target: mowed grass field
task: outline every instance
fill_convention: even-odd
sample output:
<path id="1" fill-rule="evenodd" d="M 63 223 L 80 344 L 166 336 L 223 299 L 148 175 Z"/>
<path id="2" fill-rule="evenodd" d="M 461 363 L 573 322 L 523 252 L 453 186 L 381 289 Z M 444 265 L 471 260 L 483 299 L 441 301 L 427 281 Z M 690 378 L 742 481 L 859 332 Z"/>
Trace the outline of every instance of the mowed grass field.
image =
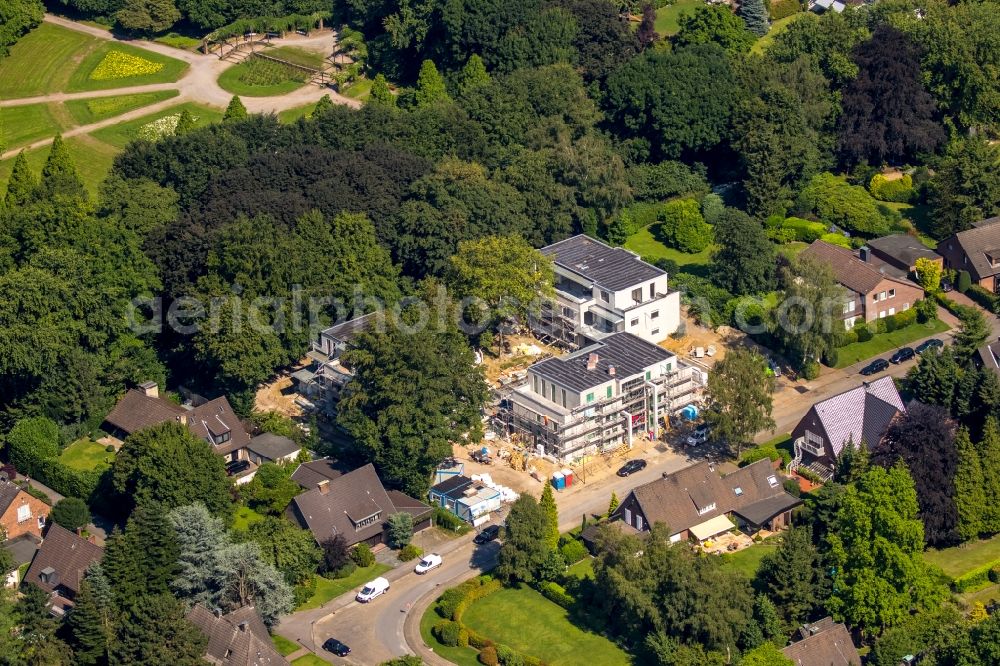
<path id="1" fill-rule="evenodd" d="M 102 128 L 93 132 L 93 136 L 97 139 L 120 149 L 125 147 L 128 143 L 137 138 L 138 133 L 143 126 L 165 117 L 180 113 L 185 109 L 193 116 L 196 126 L 201 126 L 220 121 L 224 111 L 190 102 L 185 102 L 136 119 Z"/>
<path id="2" fill-rule="evenodd" d="M 85 134 L 67 138 L 64 143 L 68 149 L 79 174 L 91 194 L 96 194 L 101 183 L 107 175 L 112 165 L 115 156 L 120 152 L 119 148 Z M 49 145 L 25 152 L 29 165 L 38 177 L 50 150 Z M 0 161 L 0 192 L 6 192 L 6 185 L 15 157 Z"/>
<path id="3" fill-rule="evenodd" d="M 126 113 L 130 111 L 175 97 L 180 93 L 176 90 L 165 90 L 146 93 L 141 93 L 85 99 L 71 100 L 64 103 L 76 125 L 87 125 Z"/>
<path id="4" fill-rule="evenodd" d="M 704 0 L 677 0 L 673 4 L 663 7 L 656 11 L 656 17 L 654 25 L 657 33 L 662 37 L 669 37 L 675 35 L 679 30 L 679 20 L 681 16 L 688 14 L 693 13 L 696 7 L 705 4 Z"/>
<path id="5" fill-rule="evenodd" d="M 98 47 L 87 53 L 69 78 L 66 91 L 73 92 L 100 90 L 131 86 L 176 82 L 189 67 L 186 62 L 118 42 L 103 41 Z M 158 71 L 151 73 L 100 79 L 94 79 L 94 73 L 108 55 L 114 52 L 160 66 Z M 123 74 L 129 72 L 128 67 L 119 71 Z"/>

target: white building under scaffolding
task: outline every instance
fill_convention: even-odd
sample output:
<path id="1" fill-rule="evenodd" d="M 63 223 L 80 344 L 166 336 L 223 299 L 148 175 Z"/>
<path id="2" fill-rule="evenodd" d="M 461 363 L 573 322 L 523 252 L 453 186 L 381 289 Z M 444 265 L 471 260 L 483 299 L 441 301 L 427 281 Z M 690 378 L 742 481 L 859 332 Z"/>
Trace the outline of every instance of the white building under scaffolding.
<path id="1" fill-rule="evenodd" d="M 518 436 L 542 454 L 564 459 L 616 448 L 640 433 L 647 432 L 657 439 L 662 419 L 700 398 L 706 377 L 701 369 L 683 363 L 671 352 L 628 332 L 612 334 L 595 343 L 566 356 L 549 358 L 535 364 L 528 369 L 525 383 L 513 390 L 501 404 L 500 419 L 511 436 Z"/>

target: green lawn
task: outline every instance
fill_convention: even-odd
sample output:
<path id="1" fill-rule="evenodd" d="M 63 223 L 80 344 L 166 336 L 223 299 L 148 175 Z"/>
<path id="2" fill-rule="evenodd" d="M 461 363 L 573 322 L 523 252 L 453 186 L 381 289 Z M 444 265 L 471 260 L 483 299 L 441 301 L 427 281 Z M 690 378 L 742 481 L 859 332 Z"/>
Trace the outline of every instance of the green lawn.
<path id="1" fill-rule="evenodd" d="M 294 642 L 282 636 L 276 634 L 271 636 L 274 645 L 276 649 L 282 656 L 286 656 L 298 650 L 301 646 Z"/>
<path id="2" fill-rule="evenodd" d="M 314 103 L 285 110 L 278 113 L 279 122 L 284 123 L 293 123 L 299 119 L 310 115 L 315 108 L 316 104 Z"/>
<path id="3" fill-rule="evenodd" d="M 175 90 L 166 90 L 147 93 L 111 96 L 87 99 L 70 100 L 64 103 L 77 125 L 85 125 L 93 123 L 125 113 L 129 111 L 175 97 L 180 93 Z"/>
<path id="4" fill-rule="evenodd" d="M 186 62 L 125 44 L 116 42 L 103 42 L 100 46 L 87 54 L 73 73 L 68 82 L 68 91 L 85 91 L 111 89 L 127 86 L 174 82 L 178 80 L 189 67 Z M 100 79 L 92 78 L 95 70 L 110 53 L 113 57 L 122 54 L 127 57 L 162 66 L 158 71 L 151 73 Z M 131 71 L 127 67 L 115 70 L 124 73 Z"/>
<path id="5" fill-rule="evenodd" d="M 856 363 L 909 344 L 915 341 L 949 330 L 949 326 L 938 318 L 925 324 L 916 323 L 890 333 L 876 334 L 870 341 L 853 343 L 838 349 L 838 361 L 836 368 L 841 369 Z"/>
<path id="6" fill-rule="evenodd" d="M 937 241 L 930 236 L 932 221 L 931 209 L 929 205 L 925 204 L 917 204 L 917 205 L 902 203 L 884 202 L 884 205 L 900 212 L 904 220 L 908 222 L 917 232 L 919 240 L 933 250 L 937 247 Z"/>
<path id="7" fill-rule="evenodd" d="M 119 148 L 123 148 L 131 141 L 136 138 L 143 127 L 159 119 L 181 113 L 185 109 L 189 111 L 195 119 L 195 125 L 200 126 L 221 120 L 223 111 L 191 102 L 186 102 L 143 117 L 119 124 L 99 129 L 93 132 L 93 137 Z"/>
<path id="8" fill-rule="evenodd" d="M 267 55 L 300 65 L 314 69 L 321 69 L 325 63 L 325 59 L 323 53 L 317 51 L 309 50 L 292 46 L 283 46 L 266 49 L 263 53 Z"/>
<path id="9" fill-rule="evenodd" d="M 425 644 L 441 657 L 458 666 L 482 666 L 477 657 L 479 651 L 468 647 L 450 647 L 439 643 L 432 633 L 432 627 L 438 622 L 442 620 L 441 616 L 435 611 L 435 605 L 431 605 L 424 613 L 421 618 L 420 627 L 421 636 Z"/>
<path id="10" fill-rule="evenodd" d="M 236 95 L 261 97 L 283 95 L 302 87 L 308 78 L 308 73 L 271 61 L 251 57 L 227 69 L 219 76 L 218 83 L 223 89 Z"/>
<path id="11" fill-rule="evenodd" d="M 65 144 L 81 177 L 91 194 L 96 194 L 100 185 L 110 169 L 115 156 L 119 152 L 119 148 L 96 139 L 89 135 L 79 135 L 66 139 Z M 49 145 L 28 151 L 26 155 L 30 167 L 39 175 L 50 150 Z M 0 191 L 5 191 L 6 183 L 15 157 L 0 161 L 0 183 L 3 187 Z"/>
<path id="12" fill-rule="evenodd" d="M 361 101 L 367 101 L 372 87 L 372 81 L 368 79 L 359 79 L 340 92 L 346 97 Z"/>
<path id="13" fill-rule="evenodd" d="M 624 247 L 638 254 L 642 257 L 652 259 L 664 258 L 672 260 L 680 266 L 700 264 L 705 265 L 709 263 L 714 246 L 710 246 L 701 252 L 694 254 L 685 253 L 667 246 L 656 238 L 654 228 L 658 225 L 654 224 L 639 230 L 627 240 Z"/>
<path id="14" fill-rule="evenodd" d="M 291 661 L 292 666 L 328 666 L 328 662 L 320 658 L 313 654 L 308 654 Z"/>
<path id="15" fill-rule="evenodd" d="M 240 506 L 235 513 L 232 526 L 232 530 L 238 530 L 245 531 L 250 525 L 264 520 L 264 516 L 250 508 L 245 506 Z"/>
<path id="16" fill-rule="evenodd" d="M 195 51 L 201 46 L 202 41 L 196 38 L 179 34 L 175 32 L 170 33 L 154 38 L 154 41 L 169 46 L 183 50 Z"/>
<path id="17" fill-rule="evenodd" d="M 537 657 L 553 666 L 589 663 L 605 666 L 632 664 L 630 657 L 608 638 L 582 629 L 571 623 L 567 611 L 544 597 L 531 587 L 505 588 L 472 604 L 463 616 L 464 623 L 494 640 L 508 645 L 517 650 Z"/>
<path id="18" fill-rule="evenodd" d="M 369 582 L 392 568 L 387 565 L 377 563 L 369 567 L 356 569 L 354 573 L 347 577 L 342 579 L 331 580 L 320 576 L 316 576 L 317 587 L 312 597 L 305 603 L 300 606 L 295 610 L 306 610 L 319 607 L 331 600 L 349 591 L 362 587 L 364 583 Z"/>
<path id="19" fill-rule="evenodd" d="M 786 30 L 789 24 L 808 14 L 808 12 L 800 12 L 773 22 L 772 21 L 771 28 L 767 34 L 757 40 L 751 49 L 752 53 L 762 54 L 770 45 L 778 34 Z"/>
<path id="20" fill-rule="evenodd" d="M 590 578 L 594 578 L 593 566 L 593 558 L 588 556 L 584 559 L 571 566 L 567 569 L 567 575 L 575 577 L 579 579 Z"/>
<path id="21" fill-rule="evenodd" d="M 94 442 L 85 437 L 71 444 L 61 452 L 59 459 L 62 463 L 71 468 L 82 471 L 109 469 L 116 453 L 105 452 L 105 445 Z"/>
<path id="22" fill-rule="evenodd" d="M 679 31 L 679 19 L 683 15 L 692 13 L 697 6 L 704 4 L 703 0 L 678 0 L 673 4 L 666 6 L 656 11 L 655 30 L 662 37 L 667 37 L 672 36 Z"/>
<path id="23" fill-rule="evenodd" d="M 928 549 L 924 554 L 924 558 L 928 563 L 939 567 L 951 578 L 956 578 L 968 572 L 991 563 L 1000 559 L 1000 535 L 984 540 L 977 541 L 973 543 L 940 550 Z"/>
<path id="24" fill-rule="evenodd" d="M 756 544 L 735 553 L 721 555 L 724 570 L 743 573 L 749 579 L 754 577 L 764 556 L 777 550 L 777 539 Z"/>
<path id="25" fill-rule="evenodd" d="M 10 55 L 0 61 L 0 99 L 11 99 L 32 96 L 64 90 L 73 72 L 86 55 L 101 46 L 104 42 L 92 36 L 47 23 L 41 25 L 20 39 L 11 49 Z"/>
<path id="26" fill-rule="evenodd" d="M 65 128 L 65 124 L 59 118 L 59 105 L 55 103 L 40 103 L 27 105 L 0 108 L 0 128 L 3 132 L 0 142 L 0 146 L 5 146 L 6 150 L 15 149 L 41 139 L 49 138 Z"/>

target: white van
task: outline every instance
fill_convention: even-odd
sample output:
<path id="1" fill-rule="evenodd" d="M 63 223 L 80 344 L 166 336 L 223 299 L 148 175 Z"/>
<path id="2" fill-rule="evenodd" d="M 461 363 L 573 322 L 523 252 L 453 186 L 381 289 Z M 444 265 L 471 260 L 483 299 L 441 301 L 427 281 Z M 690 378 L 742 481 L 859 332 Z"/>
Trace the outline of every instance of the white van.
<path id="1" fill-rule="evenodd" d="M 356 600 L 363 603 L 366 603 L 383 594 L 389 590 L 389 583 L 384 577 L 379 577 L 367 583 L 366 583 L 362 590 L 356 595 Z"/>

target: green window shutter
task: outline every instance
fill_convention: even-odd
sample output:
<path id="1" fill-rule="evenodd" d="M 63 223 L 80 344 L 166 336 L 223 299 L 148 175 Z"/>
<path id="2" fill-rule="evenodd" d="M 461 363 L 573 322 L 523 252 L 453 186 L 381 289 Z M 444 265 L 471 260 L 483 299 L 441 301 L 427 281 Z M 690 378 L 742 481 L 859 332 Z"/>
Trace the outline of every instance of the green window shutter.
<path id="1" fill-rule="evenodd" d="M 646 370 L 645 375 L 646 380 L 650 380 L 651 378 L 651 371 Z"/>
<path id="2" fill-rule="evenodd" d="M 595 396 L 593 392 L 587 394 L 586 399 L 587 402 L 593 402 L 595 398 Z"/>
<path id="3" fill-rule="evenodd" d="M 613 387 L 608 385 L 607 390 L 607 398 L 609 398 L 613 397 Z"/>

